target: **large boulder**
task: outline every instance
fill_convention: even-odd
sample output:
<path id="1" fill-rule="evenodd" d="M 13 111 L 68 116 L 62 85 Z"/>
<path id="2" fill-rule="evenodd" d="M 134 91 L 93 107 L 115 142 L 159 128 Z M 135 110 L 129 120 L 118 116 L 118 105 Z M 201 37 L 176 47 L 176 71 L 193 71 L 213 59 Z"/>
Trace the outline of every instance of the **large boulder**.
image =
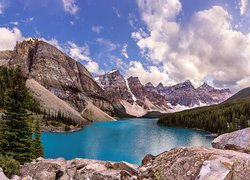
<path id="1" fill-rule="evenodd" d="M 5 175 L 3 172 L 3 170 L 0 166 L 0 180 L 9 180 Z"/>
<path id="2" fill-rule="evenodd" d="M 248 153 L 250 153 L 250 128 L 244 128 L 246 129 L 239 130 L 234 132 L 228 133 L 221 135 L 213 140 L 212 142 L 212 146 L 215 148 L 222 149 L 226 149 L 238 151 Z"/>
<path id="3" fill-rule="evenodd" d="M 201 180 L 214 179 L 219 180 L 248 179 L 250 172 L 250 155 L 248 154 L 227 150 L 221 150 L 212 148 L 204 147 L 179 147 L 163 153 L 157 156 L 151 163 L 146 165 L 139 168 L 141 170 L 138 179 L 165 179 L 188 180 L 194 179 Z"/>

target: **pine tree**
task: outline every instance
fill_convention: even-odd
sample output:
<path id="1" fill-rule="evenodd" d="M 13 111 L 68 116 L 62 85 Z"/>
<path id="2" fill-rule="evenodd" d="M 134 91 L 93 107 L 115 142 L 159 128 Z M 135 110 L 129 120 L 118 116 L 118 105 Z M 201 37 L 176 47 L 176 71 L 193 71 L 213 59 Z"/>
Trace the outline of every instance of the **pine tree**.
<path id="1" fill-rule="evenodd" d="M 36 158 L 39 157 L 43 157 L 43 149 L 41 141 L 41 132 L 40 128 L 39 121 L 36 121 L 35 126 L 34 142 L 34 154 Z"/>
<path id="2" fill-rule="evenodd" d="M 31 122 L 30 116 L 26 110 L 26 103 L 28 96 L 28 91 L 25 85 L 25 78 L 21 74 L 20 68 L 18 68 L 14 71 L 10 86 L 7 91 L 5 96 L 6 100 L 6 104 L 5 108 L 6 110 L 2 118 L 4 123 L 2 130 L 2 138 L 0 141 L 0 147 L 3 155 L 11 156 L 15 159 L 22 163 L 27 162 L 34 158 L 33 151 L 33 146 Z"/>

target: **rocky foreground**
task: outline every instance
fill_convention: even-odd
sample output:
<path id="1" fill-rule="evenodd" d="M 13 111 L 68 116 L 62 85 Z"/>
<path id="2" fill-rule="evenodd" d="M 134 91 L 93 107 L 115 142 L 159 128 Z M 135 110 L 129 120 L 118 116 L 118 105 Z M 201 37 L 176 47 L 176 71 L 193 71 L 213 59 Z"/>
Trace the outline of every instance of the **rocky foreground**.
<path id="1" fill-rule="evenodd" d="M 139 180 L 148 179 L 195 180 L 249 180 L 250 174 L 250 154 L 246 153 L 242 150 L 250 148 L 250 138 L 249 134 L 250 127 L 242 130 L 220 136 L 214 140 L 212 144 L 217 148 L 201 147 L 178 147 L 155 156 L 151 155 L 146 155 L 140 166 L 133 165 L 126 162 L 114 162 L 94 160 L 82 159 L 78 158 L 67 161 L 62 158 L 56 159 L 49 159 L 39 158 L 28 164 L 21 166 L 20 174 L 12 177 L 12 180 L 65 180 L 75 179 L 80 180 L 90 179 L 97 180 L 118 180 L 122 179 L 129 180 L 137 179 Z M 4 174 L 0 171 L 0 179 L 5 180 Z M 232 150 L 227 150 L 227 147 L 237 147 Z M 236 151 L 238 147 L 241 152 Z"/>

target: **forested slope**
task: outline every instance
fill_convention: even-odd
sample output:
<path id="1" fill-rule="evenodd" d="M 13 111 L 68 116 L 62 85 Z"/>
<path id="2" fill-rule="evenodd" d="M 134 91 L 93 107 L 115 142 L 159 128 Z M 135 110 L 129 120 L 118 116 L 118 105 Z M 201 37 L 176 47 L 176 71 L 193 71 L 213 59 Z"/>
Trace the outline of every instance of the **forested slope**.
<path id="1" fill-rule="evenodd" d="M 162 117 L 158 120 L 158 124 L 163 125 L 175 127 L 181 127 L 196 128 L 212 132 L 221 134 L 222 133 L 229 132 L 244 128 L 250 126 L 250 88 L 245 88 L 237 93 L 226 101 L 218 105 L 197 108 L 176 113 L 168 114 Z"/>

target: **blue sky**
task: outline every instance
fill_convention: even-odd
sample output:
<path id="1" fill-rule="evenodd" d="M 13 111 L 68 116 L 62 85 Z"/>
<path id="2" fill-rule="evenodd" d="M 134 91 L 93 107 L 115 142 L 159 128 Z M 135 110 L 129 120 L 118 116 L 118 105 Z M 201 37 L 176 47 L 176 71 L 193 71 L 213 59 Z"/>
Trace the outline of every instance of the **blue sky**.
<path id="1" fill-rule="evenodd" d="M 168 85 L 190 79 L 196 86 L 205 81 L 218 87 L 228 87 L 237 90 L 248 85 L 250 80 L 250 54 L 246 52 L 250 51 L 249 19 L 248 0 L 148 0 L 77 0 L 0 0 L 0 33 L 4 34 L 0 40 L 0 50 L 12 49 L 16 40 L 21 40 L 28 37 L 38 37 L 51 43 L 83 64 L 95 75 L 101 74 L 114 69 L 120 69 L 125 76 L 138 76 L 143 83 L 150 81 L 155 85 L 161 82 Z"/>

